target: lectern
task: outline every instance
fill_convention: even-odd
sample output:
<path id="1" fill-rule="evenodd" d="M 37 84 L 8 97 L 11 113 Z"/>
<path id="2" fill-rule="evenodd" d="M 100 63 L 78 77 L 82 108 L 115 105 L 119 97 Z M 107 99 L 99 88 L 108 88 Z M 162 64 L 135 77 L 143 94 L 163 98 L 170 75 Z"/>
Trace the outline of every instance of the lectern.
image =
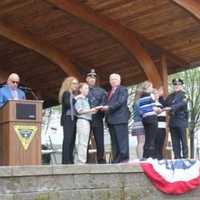
<path id="1" fill-rule="evenodd" d="M 9 100 L 0 110 L 0 165 L 36 165 L 41 164 L 41 136 L 42 110 L 42 101 L 22 100 Z"/>

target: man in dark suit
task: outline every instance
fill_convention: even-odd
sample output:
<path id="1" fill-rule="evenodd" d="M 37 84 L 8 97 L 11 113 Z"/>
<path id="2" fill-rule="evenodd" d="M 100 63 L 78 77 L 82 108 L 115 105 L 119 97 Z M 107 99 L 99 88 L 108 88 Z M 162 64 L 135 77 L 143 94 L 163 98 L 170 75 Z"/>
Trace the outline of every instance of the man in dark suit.
<path id="1" fill-rule="evenodd" d="M 129 157 L 129 152 L 128 131 L 128 119 L 129 113 L 127 105 L 128 93 L 127 88 L 123 86 L 119 85 L 121 84 L 121 78 L 119 74 L 111 74 L 109 78 L 110 83 L 112 88 L 110 92 L 108 94 L 106 107 L 105 105 L 102 110 L 106 111 L 106 120 L 108 125 L 111 138 L 112 147 L 113 159 L 112 163 L 118 163 L 128 161 Z"/>
<path id="2" fill-rule="evenodd" d="M 170 119 L 169 124 L 172 142 L 173 150 L 175 159 L 184 158 L 188 158 L 188 150 L 186 133 L 186 129 L 188 126 L 188 116 L 187 103 L 187 99 L 184 91 L 183 90 L 183 80 L 179 79 L 173 79 L 172 83 L 174 88 L 174 92 L 170 94 L 167 98 L 165 102 L 165 106 L 168 106 L 164 109 L 170 111 Z"/>
<path id="3" fill-rule="evenodd" d="M 103 164 L 107 162 L 106 161 L 104 157 L 104 123 L 103 125 L 104 112 L 100 111 L 96 112 L 98 113 L 92 115 L 91 131 L 92 131 L 94 136 L 97 150 L 97 161 L 99 164 Z M 106 101 L 107 95 L 105 90 L 97 86 L 96 85 L 96 73 L 94 69 L 90 69 L 92 70 L 87 74 L 86 80 L 89 86 L 89 92 L 88 97 L 90 104 L 91 107 L 96 107 L 105 105 Z"/>

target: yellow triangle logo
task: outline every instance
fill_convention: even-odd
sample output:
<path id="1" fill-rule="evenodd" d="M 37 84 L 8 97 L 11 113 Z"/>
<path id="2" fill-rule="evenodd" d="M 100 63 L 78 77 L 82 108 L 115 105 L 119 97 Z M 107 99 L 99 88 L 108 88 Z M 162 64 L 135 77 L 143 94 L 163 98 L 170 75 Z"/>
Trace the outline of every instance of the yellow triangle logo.
<path id="1" fill-rule="evenodd" d="M 31 142 L 35 135 L 38 128 L 36 127 L 38 126 L 22 125 L 15 125 L 14 128 L 18 137 L 18 138 L 20 141 L 25 150 L 27 150 Z"/>

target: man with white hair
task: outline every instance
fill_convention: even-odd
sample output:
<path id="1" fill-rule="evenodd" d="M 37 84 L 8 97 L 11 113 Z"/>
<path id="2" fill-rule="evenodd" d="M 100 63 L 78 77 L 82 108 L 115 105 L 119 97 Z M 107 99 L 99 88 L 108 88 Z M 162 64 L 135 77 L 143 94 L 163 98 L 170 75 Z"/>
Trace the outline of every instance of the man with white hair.
<path id="1" fill-rule="evenodd" d="M 112 88 L 108 94 L 106 107 L 104 105 L 103 109 L 106 113 L 106 120 L 108 125 L 111 138 L 112 147 L 113 161 L 111 162 L 116 163 L 124 162 L 128 161 L 129 157 L 129 152 L 128 131 L 128 122 L 129 112 L 127 104 L 128 94 L 127 88 L 121 85 L 121 78 L 119 74 L 111 74 L 109 78 L 110 84 Z"/>
<path id="2" fill-rule="evenodd" d="M 8 78 L 7 83 L 7 84 L 0 89 L 0 107 L 2 107 L 7 101 L 12 100 L 18 100 L 25 99 L 25 93 L 20 89 L 18 87 L 20 80 L 19 75 L 15 73 L 11 73 Z"/>

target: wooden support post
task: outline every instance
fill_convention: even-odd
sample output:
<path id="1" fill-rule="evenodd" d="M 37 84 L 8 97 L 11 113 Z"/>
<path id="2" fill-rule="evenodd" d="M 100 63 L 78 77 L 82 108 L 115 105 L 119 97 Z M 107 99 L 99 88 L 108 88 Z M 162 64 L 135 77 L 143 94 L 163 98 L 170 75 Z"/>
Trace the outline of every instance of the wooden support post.
<path id="1" fill-rule="evenodd" d="M 162 84 L 164 92 L 164 97 L 166 98 L 168 94 L 168 74 L 167 61 L 167 57 L 164 53 L 161 57 L 160 64 L 160 75 L 162 80 Z M 172 155 L 171 154 L 171 144 L 169 144 L 169 134 L 170 134 L 168 126 L 167 126 L 166 130 L 166 134 L 164 146 L 163 151 L 164 158 L 171 159 Z M 167 116 L 167 125 L 169 121 L 169 116 Z"/>
<path id="2" fill-rule="evenodd" d="M 164 96 L 166 97 L 168 94 L 168 75 L 167 62 L 167 58 L 165 54 L 164 53 L 161 57 L 161 71 L 160 75 L 162 80 L 162 84 L 164 91 Z"/>

